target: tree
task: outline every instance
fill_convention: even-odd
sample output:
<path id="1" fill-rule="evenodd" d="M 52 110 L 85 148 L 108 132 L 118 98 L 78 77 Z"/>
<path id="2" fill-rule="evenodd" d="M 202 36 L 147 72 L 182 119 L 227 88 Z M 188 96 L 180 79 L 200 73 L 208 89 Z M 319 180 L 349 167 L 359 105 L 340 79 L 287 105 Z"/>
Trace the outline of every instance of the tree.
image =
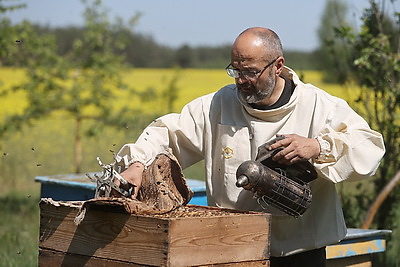
<path id="1" fill-rule="evenodd" d="M 348 63 L 346 53 L 350 52 L 348 48 L 345 47 L 342 40 L 335 38 L 335 29 L 342 25 L 346 25 L 346 18 L 348 11 L 347 3 L 340 0 L 328 0 L 325 7 L 320 26 L 318 30 L 318 35 L 320 43 L 320 47 L 315 53 L 315 59 L 316 59 L 320 69 L 324 71 L 324 80 L 328 82 L 333 82 L 344 81 L 345 77 L 344 76 L 347 72 Z M 333 72 L 337 75 L 332 75 Z"/>
<path id="2" fill-rule="evenodd" d="M 347 54 L 351 63 L 348 67 L 349 71 L 344 79 L 356 81 L 361 88 L 357 101 L 360 107 L 358 110 L 369 122 L 371 126 L 383 134 L 386 147 L 386 153 L 373 181 L 373 188 L 369 192 L 370 196 L 365 203 L 365 191 L 359 191 L 353 196 L 358 200 L 358 204 L 370 205 L 373 201 L 376 215 L 372 225 L 380 229 L 385 228 L 392 228 L 394 236 L 400 236 L 400 226 L 398 222 L 400 214 L 396 211 L 400 208 L 400 197 L 399 190 L 393 190 L 399 179 L 397 173 L 400 168 L 400 73 L 400 59 L 399 34 L 400 12 L 391 16 L 384 12 L 385 1 L 378 2 L 370 0 L 370 7 L 366 9 L 362 19 L 362 26 L 359 32 L 346 25 L 335 29 L 338 37 L 343 39 L 349 46 L 349 50 L 354 52 Z M 381 262 L 382 266 L 400 264 L 397 253 L 400 242 L 398 238 L 391 241 L 388 252 L 390 258 L 385 262 Z M 387 193 L 387 188 L 394 191 Z M 362 218 L 358 218 L 360 226 Z M 375 197 L 379 201 L 374 201 Z M 369 222 L 372 219 L 368 217 Z"/>
<path id="3" fill-rule="evenodd" d="M 16 114 L 6 117 L 0 126 L 0 135 L 8 131 L 20 129 L 24 125 L 29 124 L 36 120 L 58 113 L 66 114 L 75 121 L 75 167 L 74 172 L 81 172 L 82 152 L 83 123 L 93 121 L 88 124 L 86 134 L 90 136 L 96 135 L 101 127 L 108 125 L 119 127 L 125 127 L 139 119 L 137 115 L 138 111 L 128 105 L 116 107 L 116 99 L 122 95 L 129 97 L 139 96 L 134 89 L 130 88 L 123 82 L 121 70 L 125 70 L 124 57 L 115 52 L 125 49 L 126 35 L 117 33 L 126 33 L 138 18 L 134 17 L 126 26 L 120 20 L 113 24 L 109 22 L 107 13 L 101 8 L 101 1 L 97 0 L 88 5 L 85 12 L 85 29 L 82 38 L 74 40 L 72 52 L 66 57 L 62 57 L 57 54 L 56 42 L 54 36 L 49 34 L 38 35 L 27 21 L 17 26 L 8 40 L 19 40 L 18 44 L 7 42 L 7 60 L 12 60 L 15 66 L 20 66 L 26 68 L 27 78 L 26 82 L 12 88 L 11 92 L 22 91 L 26 96 L 27 104 L 22 114 Z M 146 117 L 142 115 L 140 119 Z"/>
<path id="4" fill-rule="evenodd" d="M 14 39 L 15 35 L 15 26 L 12 26 L 11 22 L 6 16 L 2 16 L 7 12 L 17 9 L 23 8 L 27 5 L 23 4 L 7 5 L 3 4 L 8 0 L 0 0 L 0 42 L 0 66 L 4 65 L 5 61 L 9 58 L 13 45 L 17 45 L 19 40 Z"/>
<path id="5" fill-rule="evenodd" d="M 179 69 L 177 69 L 175 75 L 169 81 L 165 81 L 166 87 L 160 96 L 162 101 L 167 104 L 167 108 L 166 113 L 169 113 L 174 112 L 174 105 L 176 101 L 178 98 L 179 92 L 179 88 L 177 85 L 179 78 Z"/>
<path id="6" fill-rule="evenodd" d="M 177 50 L 176 55 L 176 64 L 180 67 L 184 68 L 188 68 L 193 67 L 194 63 L 194 56 L 193 51 L 187 44 L 183 45 Z"/>

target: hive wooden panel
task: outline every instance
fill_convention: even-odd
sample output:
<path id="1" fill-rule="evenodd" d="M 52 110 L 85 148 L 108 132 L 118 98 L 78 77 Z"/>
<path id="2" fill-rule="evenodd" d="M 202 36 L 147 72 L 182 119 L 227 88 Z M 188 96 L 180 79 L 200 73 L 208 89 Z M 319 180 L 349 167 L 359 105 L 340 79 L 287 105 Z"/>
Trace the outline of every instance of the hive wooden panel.
<path id="1" fill-rule="evenodd" d="M 42 201 L 40 205 L 41 215 L 39 248 L 40 246 L 39 261 L 40 266 L 195 266 L 219 265 L 224 266 L 268 266 L 270 227 L 270 214 L 242 212 L 199 206 L 187 205 L 192 215 L 187 217 L 183 209 L 182 214 L 166 215 L 134 215 L 127 213 L 120 207 L 110 206 L 91 208 L 87 211 L 82 222 L 77 226 L 74 221 L 80 207 L 66 203 L 58 205 Z"/>

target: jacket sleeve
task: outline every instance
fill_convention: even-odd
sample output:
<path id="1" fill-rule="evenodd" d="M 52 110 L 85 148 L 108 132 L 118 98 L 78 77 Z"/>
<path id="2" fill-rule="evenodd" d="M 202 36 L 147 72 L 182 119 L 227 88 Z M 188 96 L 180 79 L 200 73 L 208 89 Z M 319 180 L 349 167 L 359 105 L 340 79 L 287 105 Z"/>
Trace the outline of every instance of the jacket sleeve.
<path id="1" fill-rule="evenodd" d="M 333 109 L 329 113 L 324 127 L 317 136 L 321 146 L 321 153 L 318 158 L 314 160 L 315 167 L 319 170 L 323 177 L 337 183 L 345 180 L 352 181 L 357 181 L 369 176 L 374 175 L 385 152 L 384 142 L 381 134 L 371 129 L 365 120 L 349 107 L 345 101 L 339 101 Z"/>
<path id="2" fill-rule="evenodd" d="M 174 113 L 163 116 L 155 120 L 148 126 L 144 130 L 135 143 L 126 144 L 120 149 L 115 160 L 124 162 L 125 166 L 128 166 L 134 162 L 142 162 L 146 167 L 150 165 L 154 159 L 156 155 L 169 149 L 172 149 L 172 152 L 183 168 L 190 166 L 203 158 L 203 133 L 206 131 L 205 126 L 207 116 L 203 104 L 203 97 L 194 100 L 185 106 L 179 114 Z"/>

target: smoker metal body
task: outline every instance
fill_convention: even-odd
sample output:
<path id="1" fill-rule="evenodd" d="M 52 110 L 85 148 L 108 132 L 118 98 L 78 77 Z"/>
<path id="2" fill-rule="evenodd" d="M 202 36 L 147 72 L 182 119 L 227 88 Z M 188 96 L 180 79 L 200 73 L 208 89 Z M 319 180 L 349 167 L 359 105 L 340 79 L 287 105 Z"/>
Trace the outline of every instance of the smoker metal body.
<path id="1" fill-rule="evenodd" d="M 306 161 L 299 162 L 291 165 L 284 165 L 273 161 L 271 158 L 283 148 L 279 148 L 271 151 L 267 150 L 270 145 L 284 138 L 284 136 L 280 136 L 275 139 L 259 147 L 256 159 L 243 162 L 238 168 L 236 174 L 237 181 L 236 186 L 252 191 L 263 209 L 265 204 L 274 206 L 285 213 L 292 216 L 296 217 L 300 216 L 310 207 L 312 199 L 312 195 L 310 187 L 310 182 L 318 177 L 314 167 L 310 162 Z"/>

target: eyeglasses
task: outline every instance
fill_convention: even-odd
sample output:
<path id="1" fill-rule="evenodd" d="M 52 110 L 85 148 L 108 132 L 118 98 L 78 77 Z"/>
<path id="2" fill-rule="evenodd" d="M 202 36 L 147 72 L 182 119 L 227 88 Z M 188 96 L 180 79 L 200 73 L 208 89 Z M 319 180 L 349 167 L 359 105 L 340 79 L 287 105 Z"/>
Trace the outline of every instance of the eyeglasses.
<path id="1" fill-rule="evenodd" d="M 249 80 L 253 80 L 257 78 L 270 66 L 276 61 L 279 57 L 278 57 L 261 69 L 262 70 L 254 71 L 241 70 L 234 68 L 231 64 L 231 63 L 225 68 L 228 75 L 234 78 L 238 78 L 241 76 Z"/>

